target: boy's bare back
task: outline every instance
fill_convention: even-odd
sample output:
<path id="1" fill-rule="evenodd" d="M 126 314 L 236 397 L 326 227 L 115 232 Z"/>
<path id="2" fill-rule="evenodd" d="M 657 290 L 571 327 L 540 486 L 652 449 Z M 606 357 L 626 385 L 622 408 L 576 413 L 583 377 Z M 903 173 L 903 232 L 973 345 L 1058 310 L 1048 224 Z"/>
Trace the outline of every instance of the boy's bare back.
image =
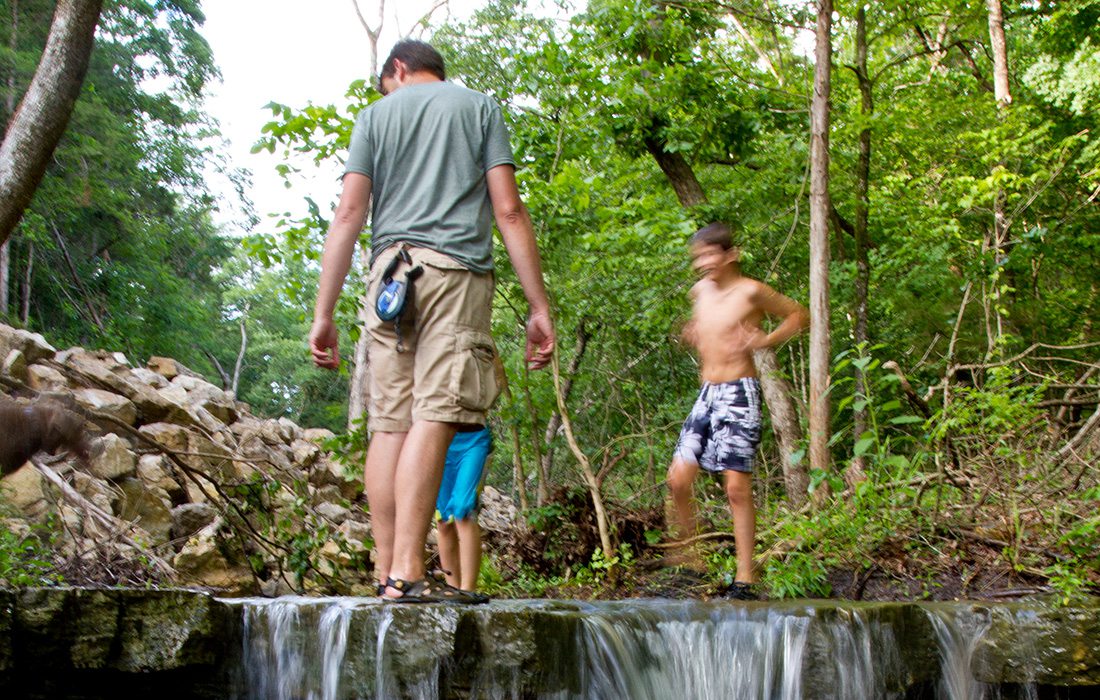
<path id="1" fill-rule="evenodd" d="M 740 275 L 738 267 L 727 251 L 715 250 L 716 246 L 705 244 L 693 244 L 692 251 L 694 266 L 705 275 L 692 289 L 693 307 L 692 318 L 684 332 L 685 339 L 697 348 L 700 359 L 702 381 L 714 383 L 723 383 L 746 377 L 756 377 L 756 370 L 752 355 L 753 351 L 780 344 L 808 326 L 808 315 L 803 307 L 760 281 Z M 768 335 L 760 327 L 765 315 L 783 318 L 782 323 Z"/>

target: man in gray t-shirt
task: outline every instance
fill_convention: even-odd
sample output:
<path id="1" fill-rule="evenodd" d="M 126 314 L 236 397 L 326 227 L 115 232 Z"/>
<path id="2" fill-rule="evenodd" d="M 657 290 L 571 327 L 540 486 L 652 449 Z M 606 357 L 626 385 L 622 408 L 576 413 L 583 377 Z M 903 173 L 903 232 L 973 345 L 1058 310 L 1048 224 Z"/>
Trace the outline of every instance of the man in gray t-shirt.
<path id="1" fill-rule="evenodd" d="M 529 305 L 526 358 L 531 369 L 546 367 L 553 351 L 554 335 L 532 224 L 516 185 L 513 159 L 499 106 L 489 97 L 445 82 L 443 62 L 437 51 L 423 42 L 405 40 L 396 45 L 382 68 L 380 90 L 386 97 L 361 112 L 353 134 L 341 196 L 325 245 L 310 344 L 315 365 L 337 369 L 339 357 L 333 311 L 372 199 L 372 248 L 367 303 L 372 306 L 388 275 L 415 280 L 412 297 L 396 324 L 369 310 L 370 356 L 370 441 L 365 469 L 365 483 L 377 553 L 376 570 L 382 595 L 396 601 L 450 600 L 481 603 L 484 599 L 425 577 L 424 550 L 448 446 L 456 430 L 484 425 L 486 411 L 498 392 L 492 366 L 496 351 L 489 333 L 493 282 L 491 218 L 496 223 Z"/>

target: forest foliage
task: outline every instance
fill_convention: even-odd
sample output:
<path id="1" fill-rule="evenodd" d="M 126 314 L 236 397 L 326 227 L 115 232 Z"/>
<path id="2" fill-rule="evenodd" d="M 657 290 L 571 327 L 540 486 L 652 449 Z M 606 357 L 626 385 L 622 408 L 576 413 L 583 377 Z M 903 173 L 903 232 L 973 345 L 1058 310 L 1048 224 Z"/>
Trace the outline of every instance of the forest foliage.
<path id="1" fill-rule="evenodd" d="M 829 594 L 831 569 L 912 578 L 915 558 L 967 581 L 998 565 L 1028 583 L 1074 594 L 1100 585 L 1100 418 L 1100 345 L 1097 276 L 1100 252 L 1100 0 L 1003 2 L 1012 101 L 995 101 L 986 1 L 938 0 L 916 4 L 885 0 L 865 5 L 866 67 L 858 60 L 857 3 L 835 2 L 831 151 L 832 458 L 831 470 L 809 474 L 812 489 L 829 482 L 836 497 L 814 510 L 791 508 L 773 436 L 766 432 L 757 479 L 763 569 L 776 595 Z M 809 259 L 807 206 L 813 3 L 766 0 L 593 0 L 582 6 L 491 0 L 468 21 L 432 27 L 431 40 L 445 53 L 451 78 L 499 99 L 511 127 L 521 189 L 535 224 L 558 328 L 560 381 L 524 370 L 523 296 L 499 241 L 494 332 L 511 384 L 491 417 L 498 445 L 490 481 L 522 502 L 531 522 L 564 521 L 592 492 L 580 466 L 587 462 L 611 511 L 615 551 L 547 536 L 543 554 L 505 573 L 504 580 L 566 579 L 578 570 L 601 572 L 659 538 L 665 466 L 697 383 L 696 361 L 676 340 L 693 278 L 684 241 L 699 224 L 722 219 L 736 226 L 749 274 L 806 303 Z M 203 183 L 204 168 L 214 167 L 217 126 L 202 112 L 202 92 L 217 76 L 217 58 L 202 38 L 199 3 L 114 0 L 105 12 L 84 93 L 46 179 L 12 243 L 11 300 L 6 316 L 63 343 L 125 349 L 137 358 L 164 353 L 226 383 L 246 337 L 238 395 L 262 413 L 343 429 L 347 386 L 308 367 L 303 347 L 331 202 L 305 202 L 301 214 L 255 224 L 244 239 L 229 239 L 212 224 L 213 197 Z M 356 112 L 380 97 L 366 75 L 341 95 L 298 106 L 277 104 L 255 147 L 287 156 L 279 171 L 292 187 L 300 170 L 343 157 Z M 33 70 L 52 2 L 6 0 L 0 9 L 21 19 L 3 38 L 0 61 L 16 94 Z M 777 354 L 805 420 L 808 351 L 800 337 Z M 356 293 L 346 293 L 339 309 L 341 327 L 355 339 Z M 700 484 L 714 529 L 729 528 L 722 503 Z M 725 571 L 731 549 L 709 547 L 711 566 Z M 869 170 L 860 175 L 860 138 L 870 138 Z M 866 245 L 856 242 L 861 209 L 866 215 Z M 991 561 L 974 552 L 978 544 L 997 552 Z M 563 421 L 577 438 L 568 446 Z M 866 339 L 856 328 L 865 312 Z"/>

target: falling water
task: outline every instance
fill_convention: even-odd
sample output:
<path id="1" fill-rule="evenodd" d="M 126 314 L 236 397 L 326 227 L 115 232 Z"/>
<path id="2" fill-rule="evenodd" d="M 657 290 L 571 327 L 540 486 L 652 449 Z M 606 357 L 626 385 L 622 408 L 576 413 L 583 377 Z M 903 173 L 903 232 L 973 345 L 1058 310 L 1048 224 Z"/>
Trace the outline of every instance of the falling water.
<path id="1" fill-rule="evenodd" d="M 972 606 L 923 607 L 924 615 L 904 606 L 811 603 L 743 604 L 654 601 L 575 603 L 536 601 L 500 601 L 474 608 L 439 605 L 397 606 L 366 599 L 292 599 L 242 601 L 242 667 L 237 697 L 246 700 L 347 700 L 363 698 L 455 698 L 575 700 L 646 700 L 730 698 L 754 700 L 935 698 L 939 700 L 1006 700 L 999 688 L 976 681 L 970 669 L 974 653 L 991 624 L 988 612 Z M 1014 686 L 1013 698 L 1035 698 L 1035 684 Z"/>

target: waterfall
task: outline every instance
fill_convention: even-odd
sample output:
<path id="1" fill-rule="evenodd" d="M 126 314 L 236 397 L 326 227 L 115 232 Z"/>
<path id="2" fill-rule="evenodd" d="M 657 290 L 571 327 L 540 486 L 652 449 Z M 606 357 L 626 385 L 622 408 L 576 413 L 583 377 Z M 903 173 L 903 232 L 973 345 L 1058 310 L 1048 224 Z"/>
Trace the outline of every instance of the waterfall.
<path id="1" fill-rule="evenodd" d="M 350 700 L 364 698 L 452 698 L 576 700 L 699 700 L 732 698 L 750 700 L 846 700 L 924 698 L 943 700 L 1037 699 L 1035 683 L 1009 686 L 1010 695 L 973 677 L 972 661 L 990 626 L 990 613 L 972 605 L 931 606 L 824 602 L 724 603 L 644 600 L 590 603 L 554 601 L 497 601 L 482 607 L 383 604 L 376 599 L 289 599 L 240 601 L 243 634 L 237 696 L 241 700 Z"/>

